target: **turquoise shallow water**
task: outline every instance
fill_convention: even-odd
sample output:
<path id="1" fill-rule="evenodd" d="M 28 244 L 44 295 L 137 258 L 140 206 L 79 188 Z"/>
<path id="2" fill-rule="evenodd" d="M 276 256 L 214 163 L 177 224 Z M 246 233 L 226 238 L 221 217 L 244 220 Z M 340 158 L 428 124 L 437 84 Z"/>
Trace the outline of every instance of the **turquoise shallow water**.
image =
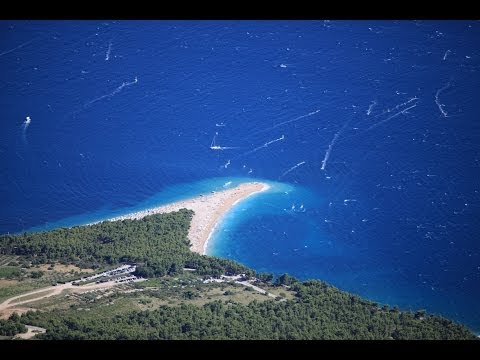
<path id="1" fill-rule="evenodd" d="M 24 230 L 28 232 L 41 231 L 45 231 L 61 227 L 69 227 L 88 224 L 91 223 L 101 221 L 128 214 L 191 198 L 196 197 L 202 194 L 209 194 L 213 191 L 219 191 L 236 186 L 239 184 L 252 181 L 252 179 L 230 177 L 232 178 L 213 178 L 190 183 L 185 183 L 166 187 L 164 190 L 133 206 L 114 209 L 107 206 L 89 213 L 74 216 L 54 222 L 50 222 L 40 226 L 37 226 Z"/>

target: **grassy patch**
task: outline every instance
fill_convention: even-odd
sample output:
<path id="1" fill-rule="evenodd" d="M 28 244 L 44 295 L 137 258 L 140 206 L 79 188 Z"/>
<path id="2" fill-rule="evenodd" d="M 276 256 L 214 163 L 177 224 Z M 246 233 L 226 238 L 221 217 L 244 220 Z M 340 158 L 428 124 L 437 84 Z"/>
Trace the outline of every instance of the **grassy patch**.
<path id="1" fill-rule="evenodd" d="M 17 283 L 13 285 L 2 287 L 0 287 L 0 302 L 1 302 L 11 297 L 34 290 L 40 288 L 50 285 L 50 283 L 42 280 L 38 280 L 34 281 L 30 280 L 26 280 Z"/>
<path id="2" fill-rule="evenodd" d="M 18 257 L 19 256 L 4 255 L 0 255 L 0 267 L 2 266 L 6 266 L 11 262 L 15 262 Z"/>
<path id="3" fill-rule="evenodd" d="M 10 279 L 19 277 L 20 275 L 21 277 L 21 268 L 12 266 L 2 266 L 4 267 L 0 267 L 0 278 Z"/>
<path id="4" fill-rule="evenodd" d="M 44 311 L 54 310 L 56 311 L 61 310 L 65 310 L 69 309 L 71 305 L 77 305 L 81 303 L 78 299 L 71 296 L 67 296 L 65 293 L 61 293 L 61 294 L 45 298 L 25 305 L 31 306 L 37 309 Z"/>
<path id="5" fill-rule="evenodd" d="M 278 287 L 272 286 L 263 285 L 259 285 L 259 287 L 260 287 L 268 292 L 277 296 L 279 296 L 288 300 L 290 300 L 294 298 L 295 297 L 295 293 L 289 290 L 282 286 Z"/>
<path id="6" fill-rule="evenodd" d="M 45 272 L 49 271 L 50 272 L 63 273 L 61 274 L 69 273 L 73 274 L 76 273 L 84 275 L 82 274 L 89 274 L 95 272 L 95 270 L 91 269 L 83 269 L 78 267 L 74 265 L 64 265 L 56 263 L 56 264 L 51 265 L 47 264 L 45 264 L 38 266 L 39 269 Z"/>
<path id="7" fill-rule="evenodd" d="M 135 301 L 130 298 L 115 298 L 117 299 L 112 299 L 101 301 L 94 303 L 82 305 L 77 311 L 88 311 L 88 316 L 93 318 L 97 318 L 110 317 L 118 314 L 122 314 L 130 312 L 133 310 L 139 310 L 136 299 Z"/>
<path id="8" fill-rule="evenodd" d="M 136 286 L 137 288 L 156 287 L 162 287 L 165 281 L 159 278 L 151 278 L 153 279 L 148 279 L 148 280 L 137 283 Z"/>
<path id="9" fill-rule="evenodd" d="M 12 280 L 0 279 L 0 289 L 6 287 L 12 286 L 17 284 L 21 281 L 19 280 Z"/>

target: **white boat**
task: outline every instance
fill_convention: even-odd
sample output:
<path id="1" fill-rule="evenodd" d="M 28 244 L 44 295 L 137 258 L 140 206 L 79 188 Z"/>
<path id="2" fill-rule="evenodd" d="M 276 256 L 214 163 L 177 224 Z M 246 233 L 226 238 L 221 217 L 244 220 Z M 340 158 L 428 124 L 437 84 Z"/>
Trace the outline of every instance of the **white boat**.
<path id="1" fill-rule="evenodd" d="M 210 149 L 215 150 L 221 150 L 221 147 L 216 145 L 215 146 L 215 141 L 216 137 L 218 134 L 218 133 L 217 131 L 213 139 L 211 144 Z"/>
<path id="2" fill-rule="evenodd" d="M 215 144 L 216 137 L 218 134 L 218 132 L 217 131 L 213 139 L 211 144 L 210 149 L 215 150 L 223 150 L 232 149 L 236 149 L 239 147 L 223 147 Z"/>

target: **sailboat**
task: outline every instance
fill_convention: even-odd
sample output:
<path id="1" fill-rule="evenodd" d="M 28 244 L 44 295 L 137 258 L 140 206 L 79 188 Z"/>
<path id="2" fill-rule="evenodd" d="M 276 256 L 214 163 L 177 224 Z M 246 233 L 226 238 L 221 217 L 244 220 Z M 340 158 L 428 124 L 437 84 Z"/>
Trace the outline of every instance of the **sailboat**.
<path id="1" fill-rule="evenodd" d="M 218 132 L 217 131 L 213 139 L 211 144 L 210 149 L 215 150 L 221 150 L 232 149 L 236 149 L 239 147 L 223 147 L 215 144 L 216 137 L 218 134 Z"/>
<path id="2" fill-rule="evenodd" d="M 218 133 L 217 131 L 213 139 L 211 144 L 210 149 L 215 150 L 221 150 L 221 147 L 217 145 L 215 145 L 215 141 L 216 137 L 218 134 Z"/>

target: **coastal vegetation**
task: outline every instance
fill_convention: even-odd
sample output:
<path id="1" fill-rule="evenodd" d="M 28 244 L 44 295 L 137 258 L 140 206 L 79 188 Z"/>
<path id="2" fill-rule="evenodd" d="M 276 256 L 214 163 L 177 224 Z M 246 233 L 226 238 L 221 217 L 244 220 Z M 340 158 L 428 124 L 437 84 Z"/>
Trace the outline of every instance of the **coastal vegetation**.
<path id="1" fill-rule="evenodd" d="M 119 313 L 105 311 L 105 306 L 91 311 L 71 311 L 29 312 L 21 316 L 22 323 L 43 327 L 49 331 L 37 337 L 43 339 L 250 339 L 475 339 L 474 335 L 465 328 L 446 319 L 421 313 L 401 312 L 396 309 L 381 308 L 376 304 L 339 290 L 317 280 L 298 282 L 291 288 L 296 294 L 294 299 L 286 301 L 266 300 L 262 301 L 254 300 L 247 304 L 242 304 L 234 301 L 218 299 L 200 305 L 188 300 L 196 298 L 197 290 L 188 290 L 187 300 L 177 305 L 162 305 L 152 310 L 140 311 L 136 310 Z M 234 294 L 234 290 L 225 290 L 223 296 Z M 146 305 L 150 301 L 142 300 Z M 97 315 L 102 311 L 102 316 Z"/>
<path id="2" fill-rule="evenodd" d="M 190 251 L 187 235 L 193 211 L 181 210 L 173 213 L 152 215 L 139 220 L 125 220 L 31 234 L 7 235 L 0 236 L 0 254 L 6 263 L 0 266 L 0 277 L 18 280 L 1 280 L 9 281 L 43 283 L 51 281 L 52 271 L 62 263 L 83 268 L 106 269 L 124 263 L 136 263 L 136 275 L 147 277 L 148 281 L 119 285 L 103 291 L 59 295 L 36 302 L 34 308 L 41 311 L 29 311 L 21 315 L 11 315 L 7 320 L 0 320 L 0 335 L 9 336 L 26 331 L 25 324 L 47 328 L 46 333 L 35 335 L 40 339 L 391 339 L 475 339 L 475 335 L 462 325 L 439 316 L 430 315 L 423 311 L 400 311 L 397 307 L 389 308 L 337 289 L 319 280 L 301 281 L 287 274 L 259 274 L 243 265 L 232 261 L 198 254 Z M 243 274 L 236 280 L 219 277 L 223 275 Z M 75 279 L 75 273 L 66 273 L 66 278 Z"/>
<path id="3" fill-rule="evenodd" d="M 26 327 L 20 320 L 20 316 L 15 313 L 13 313 L 9 318 L 8 320 L 0 319 L 0 336 L 6 336 L 11 337 L 19 333 L 23 333 L 27 332 L 27 328 Z"/>
<path id="4" fill-rule="evenodd" d="M 254 274 L 252 270 L 238 263 L 229 260 L 212 257 L 205 257 L 189 250 L 190 243 L 187 237 L 188 231 L 193 214 L 191 210 L 183 209 L 177 212 L 151 215 L 138 220 L 106 221 L 88 226 L 79 226 L 71 228 L 62 228 L 44 232 L 0 236 L 0 255 L 19 255 L 31 265 L 59 262 L 63 264 L 71 264 L 84 268 L 91 268 L 95 269 L 125 263 L 138 263 L 138 275 L 146 277 L 159 277 L 180 272 L 185 267 L 195 268 L 199 274 L 218 276 L 225 273 L 245 273 Z"/>

